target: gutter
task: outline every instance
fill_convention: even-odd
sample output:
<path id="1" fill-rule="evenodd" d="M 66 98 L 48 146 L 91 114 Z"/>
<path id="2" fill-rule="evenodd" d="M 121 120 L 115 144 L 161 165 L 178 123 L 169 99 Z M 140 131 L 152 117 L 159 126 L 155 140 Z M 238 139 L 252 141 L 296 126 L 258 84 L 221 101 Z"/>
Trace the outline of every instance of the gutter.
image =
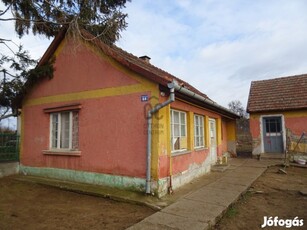
<path id="1" fill-rule="evenodd" d="M 175 81 L 175 90 L 178 92 L 195 99 L 204 103 L 210 106 L 215 108 L 216 109 L 221 110 L 231 115 L 235 118 L 239 116 L 235 113 L 224 107 L 220 105 L 215 102 L 211 101 L 210 99 L 206 98 L 205 97 L 193 92 L 190 90 L 179 85 Z"/>
<path id="2" fill-rule="evenodd" d="M 174 82 L 170 82 L 172 83 L 168 83 L 167 85 L 170 90 L 170 95 L 168 100 L 162 103 L 157 105 L 152 109 L 148 111 L 147 118 L 148 137 L 147 140 L 147 152 L 146 171 L 146 194 L 150 194 L 151 192 L 151 188 L 150 184 L 151 178 L 151 153 L 152 133 L 152 116 L 161 109 L 171 103 L 175 101 L 175 87 L 176 83 Z"/>

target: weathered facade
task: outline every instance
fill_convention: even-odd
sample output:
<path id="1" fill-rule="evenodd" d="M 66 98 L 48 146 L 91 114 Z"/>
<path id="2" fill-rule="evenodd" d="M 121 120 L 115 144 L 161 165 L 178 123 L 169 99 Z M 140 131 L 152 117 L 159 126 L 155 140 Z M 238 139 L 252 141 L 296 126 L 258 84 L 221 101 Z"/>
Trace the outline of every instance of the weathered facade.
<path id="1" fill-rule="evenodd" d="M 21 170 L 29 174 L 82 182 L 99 184 L 154 193 L 161 196 L 171 189 L 175 189 L 210 170 L 210 166 L 216 163 L 219 156 L 228 151 L 235 152 L 235 120 L 237 116 L 214 102 L 189 84 L 152 65 L 145 60 L 136 57 L 114 46 L 110 47 L 95 39 L 84 30 L 82 35 L 90 40 L 86 41 L 69 39 L 63 31 L 55 39 L 42 58 L 41 64 L 55 56 L 55 70 L 53 78 L 40 78 L 23 98 L 21 120 Z M 150 123 L 148 117 L 148 111 L 152 111 Z"/>
<path id="2" fill-rule="evenodd" d="M 303 140 L 297 145 L 298 141 L 303 137 L 307 130 L 307 76 L 306 74 L 300 75 L 253 82 L 251 84 L 247 110 L 250 114 L 250 129 L 253 140 L 253 154 L 255 155 L 263 153 L 284 153 L 286 149 L 290 150 L 295 150 L 299 152 L 307 152 L 307 144 Z"/>

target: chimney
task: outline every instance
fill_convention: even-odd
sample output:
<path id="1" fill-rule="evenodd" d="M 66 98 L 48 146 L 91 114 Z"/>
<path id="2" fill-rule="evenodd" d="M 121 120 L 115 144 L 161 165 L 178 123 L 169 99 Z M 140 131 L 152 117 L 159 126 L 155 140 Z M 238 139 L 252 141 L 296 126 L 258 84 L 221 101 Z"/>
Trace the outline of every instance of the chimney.
<path id="1" fill-rule="evenodd" d="M 151 58 L 145 55 L 143 56 L 138 57 L 147 63 L 150 63 L 150 60 Z"/>

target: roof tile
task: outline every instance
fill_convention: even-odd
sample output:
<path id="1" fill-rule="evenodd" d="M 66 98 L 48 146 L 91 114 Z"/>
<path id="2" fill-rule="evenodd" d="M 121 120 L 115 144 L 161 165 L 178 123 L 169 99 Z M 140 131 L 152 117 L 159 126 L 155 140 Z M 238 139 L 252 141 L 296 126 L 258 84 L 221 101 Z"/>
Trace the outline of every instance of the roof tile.
<path id="1" fill-rule="evenodd" d="M 248 112 L 258 112 L 269 111 L 286 110 L 303 109 L 307 108 L 307 73 L 302 75 L 298 75 L 278 78 L 267 80 L 256 81 L 252 81 L 251 85 L 250 90 L 247 109 Z"/>

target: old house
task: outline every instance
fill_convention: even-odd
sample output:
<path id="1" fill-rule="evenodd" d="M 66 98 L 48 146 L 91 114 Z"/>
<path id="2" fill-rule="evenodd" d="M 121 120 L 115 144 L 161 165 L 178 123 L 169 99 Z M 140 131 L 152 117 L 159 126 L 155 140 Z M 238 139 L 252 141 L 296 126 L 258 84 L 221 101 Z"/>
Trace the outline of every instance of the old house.
<path id="1" fill-rule="evenodd" d="M 253 81 L 251 84 L 248 102 L 247 110 L 250 114 L 250 128 L 253 141 L 253 154 L 255 155 L 263 153 L 273 153 L 280 154 L 284 153 L 286 149 L 293 150 L 297 144 L 296 151 L 307 151 L 307 143 L 301 142 L 297 145 L 298 141 L 304 136 L 307 130 L 307 74 L 303 75 L 291 76 L 259 81 Z"/>
<path id="2" fill-rule="evenodd" d="M 216 163 L 219 156 L 229 151 L 235 152 L 235 120 L 238 116 L 214 102 L 206 95 L 182 80 L 150 64 L 148 56 L 139 58 L 130 54 L 115 46 L 109 46 L 101 42 L 86 31 L 82 31 L 83 39 L 74 40 L 62 31 L 54 40 L 42 58 L 41 64 L 47 61 L 51 58 L 55 58 L 53 78 L 41 78 L 27 90 L 21 105 L 21 143 L 20 170 L 29 175 L 37 175 L 73 181 L 106 185 L 126 189 L 132 189 L 162 196 L 169 190 L 175 189 L 210 170 L 211 165 Z"/>

